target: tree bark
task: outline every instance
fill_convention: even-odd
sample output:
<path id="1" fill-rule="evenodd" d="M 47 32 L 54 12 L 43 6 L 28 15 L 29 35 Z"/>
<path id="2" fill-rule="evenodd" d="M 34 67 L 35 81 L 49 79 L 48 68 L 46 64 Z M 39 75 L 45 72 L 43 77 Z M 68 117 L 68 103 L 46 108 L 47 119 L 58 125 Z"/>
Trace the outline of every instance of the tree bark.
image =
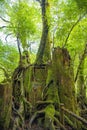
<path id="1" fill-rule="evenodd" d="M 78 104 L 81 109 L 85 109 L 86 105 L 85 107 L 86 103 L 86 87 L 84 81 L 85 83 L 84 78 L 84 60 L 83 60 L 80 66 L 79 71 L 77 82 L 77 94 Z"/>
<path id="2" fill-rule="evenodd" d="M 37 55 L 36 60 L 36 64 L 42 64 L 43 63 L 43 59 L 44 55 L 46 56 L 47 55 L 47 58 L 50 58 L 50 47 L 49 43 L 50 45 L 49 34 L 49 26 L 50 28 L 49 23 L 49 17 L 48 19 L 49 15 L 49 5 L 48 0 L 42 0 L 41 2 L 42 16 L 42 26 L 43 24 L 42 33 L 40 44 Z M 47 47 L 47 51 L 46 50 Z M 45 53 L 47 52 L 47 54 Z"/>
<path id="3" fill-rule="evenodd" d="M 9 127 L 11 116 L 12 109 L 11 111 L 12 105 L 12 88 L 11 84 L 7 82 L 8 83 L 1 83 L 0 86 L 0 129 L 3 130 L 7 130 Z"/>
<path id="4" fill-rule="evenodd" d="M 52 65 L 52 70 L 50 78 L 51 76 L 51 80 L 53 80 L 55 86 L 57 86 L 58 90 L 59 99 L 61 103 L 64 103 L 64 106 L 68 109 L 74 112 L 75 112 L 77 107 L 76 106 L 75 90 L 74 81 L 73 67 L 71 65 L 71 61 L 70 56 L 67 50 L 59 47 L 55 48 L 53 52 Z"/>

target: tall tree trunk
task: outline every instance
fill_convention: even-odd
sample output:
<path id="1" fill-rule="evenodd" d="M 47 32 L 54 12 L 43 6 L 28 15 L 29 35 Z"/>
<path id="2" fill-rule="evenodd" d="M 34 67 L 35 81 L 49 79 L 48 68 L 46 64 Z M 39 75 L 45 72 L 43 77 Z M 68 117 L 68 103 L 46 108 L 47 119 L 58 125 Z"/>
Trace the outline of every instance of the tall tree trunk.
<path id="1" fill-rule="evenodd" d="M 40 44 L 37 55 L 36 60 L 36 64 L 42 64 L 43 63 L 43 59 L 44 55 L 49 58 L 50 58 L 50 45 L 49 30 L 49 5 L 48 0 L 42 0 L 41 2 L 42 16 L 42 22 L 43 26 L 41 39 Z M 47 58 L 46 60 L 48 60 Z"/>
<path id="2" fill-rule="evenodd" d="M 86 105 L 85 107 L 86 99 L 86 87 L 84 81 L 85 83 L 84 78 L 84 60 L 83 60 L 81 65 L 79 69 L 79 72 L 77 82 L 77 94 L 78 98 L 77 96 L 78 100 L 78 103 L 81 109 L 85 109 Z"/>
<path id="3" fill-rule="evenodd" d="M 35 97 L 37 101 L 37 97 L 39 99 L 41 99 L 41 94 L 43 90 L 46 85 L 46 81 L 47 77 L 48 69 L 46 65 L 47 62 L 51 59 L 50 50 L 50 35 L 49 30 L 50 26 L 49 19 L 50 8 L 48 0 L 41 0 L 41 4 L 42 16 L 42 24 L 43 26 L 42 30 L 42 34 L 40 43 L 36 58 L 35 65 L 33 69 L 32 67 L 32 76 L 33 78 L 31 82 L 32 82 L 31 87 L 32 85 L 32 89 L 30 97 L 32 97 L 32 91 L 34 95 L 40 95 L 36 97 Z M 36 93 L 34 89 L 36 89 L 37 92 Z"/>
<path id="4" fill-rule="evenodd" d="M 75 77 L 75 81 L 77 85 L 77 92 L 78 96 L 77 94 L 78 98 L 78 102 L 80 106 L 80 108 L 82 108 L 83 109 L 85 105 L 86 101 L 86 87 L 84 81 L 85 83 L 84 78 L 84 64 L 86 56 L 87 48 L 87 44 L 85 44 L 84 52 L 82 53 L 79 59 L 79 64 L 77 70 L 76 76 Z"/>

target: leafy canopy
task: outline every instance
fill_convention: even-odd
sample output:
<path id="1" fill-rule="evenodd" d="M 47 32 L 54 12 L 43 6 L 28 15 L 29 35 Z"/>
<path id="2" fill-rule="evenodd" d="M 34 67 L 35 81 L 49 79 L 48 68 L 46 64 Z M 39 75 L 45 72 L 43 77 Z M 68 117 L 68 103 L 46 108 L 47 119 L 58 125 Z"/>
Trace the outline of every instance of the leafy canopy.
<path id="1" fill-rule="evenodd" d="M 87 0 L 75 0 L 80 10 L 81 9 L 82 11 L 82 9 L 87 11 Z"/>
<path id="2" fill-rule="evenodd" d="M 34 34 L 36 29 L 34 21 L 35 20 L 34 13 L 35 15 L 35 11 L 33 7 L 29 6 L 27 2 L 17 2 L 19 3 L 15 3 L 12 7 L 9 8 L 10 10 L 8 14 L 10 17 L 10 22 L 9 27 L 11 32 L 12 30 L 12 33 L 16 36 L 18 36 L 22 44 L 23 48 L 26 47 L 27 39 L 28 38 L 33 34 Z"/>

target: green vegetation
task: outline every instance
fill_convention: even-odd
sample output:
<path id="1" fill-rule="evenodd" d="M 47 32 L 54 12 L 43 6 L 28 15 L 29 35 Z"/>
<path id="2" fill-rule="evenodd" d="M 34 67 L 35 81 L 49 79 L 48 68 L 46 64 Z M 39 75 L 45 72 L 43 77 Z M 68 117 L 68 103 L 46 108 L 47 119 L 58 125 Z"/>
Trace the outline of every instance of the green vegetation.
<path id="1" fill-rule="evenodd" d="M 52 130 L 61 129 L 66 130 L 70 129 L 79 130 L 87 130 L 87 116 L 87 77 L 87 0 L 24 0 L 14 0 L 16 1 L 8 0 L 1 0 L 0 3 L 0 111 L 2 112 L 0 115 L 0 129 L 5 130 L 15 130 L 20 129 L 24 130 L 28 129 L 33 128 L 34 125 L 42 127 L 43 130 Z M 64 107 L 61 108 L 61 103 L 63 103 Z M 64 115 L 64 110 L 68 111 Z M 78 116 L 82 117 L 80 121 Z M 71 113 L 75 113 L 73 117 Z"/>

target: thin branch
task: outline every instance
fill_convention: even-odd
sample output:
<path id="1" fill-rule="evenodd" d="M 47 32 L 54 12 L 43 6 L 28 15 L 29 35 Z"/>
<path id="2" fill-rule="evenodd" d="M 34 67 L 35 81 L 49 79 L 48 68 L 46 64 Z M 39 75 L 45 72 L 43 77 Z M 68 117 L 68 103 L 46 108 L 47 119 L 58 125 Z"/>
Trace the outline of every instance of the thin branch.
<path id="1" fill-rule="evenodd" d="M 17 35 L 17 44 L 20 57 L 20 61 L 21 63 L 22 56 L 21 52 L 20 45 L 19 37 Z"/>
<path id="2" fill-rule="evenodd" d="M 5 22 L 9 23 L 11 22 L 7 20 L 0 16 L 0 20 L 1 19 Z"/>
<path id="3" fill-rule="evenodd" d="M 0 29 L 6 28 L 8 26 L 1 26 Z"/>
<path id="4" fill-rule="evenodd" d="M 38 1 L 41 5 L 41 0 L 35 0 Z"/>
<path id="5" fill-rule="evenodd" d="M 70 111 L 67 109 L 63 107 L 62 110 L 64 110 L 64 112 L 68 113 L 70 115 L 79 121 L 80 121 L 85 125 L 87 126 L 87 120 L 77 115 L 71 111 Z"/>
<path id="6" fill-rule="evenodd" d="M 65 125 L 61 124 L 61 123 L 55 116 L 54 118 L 55 122 L 64 130 L 68 130 L 63 126 Z"/>
<path id="7" fill-rule="evenodd" d="M 6 26 L 4 25 L 0 27 L 0 29 L 7 28 L 16 28 L 18 27 Z"/>
<path id="8" fill-rule="evenodd" d="M 84 51 L 82 55 L 78 66 L 77 71 L 75 78 L 74 82 L 75 81 L 76 82 L 78 77 L 79 71 L 83 61 L 85 59 L 85 55 L 87 52 L 87 45 L 86 43 Z"/>
<path id="9" fill-rule="evenodd" d="M 71 33 L 76 25 L 82 20 L 87 13 L 87 12 L 85 13 L 81 16 L 79 18 L 74 24 L 71 28 L 66 38 L 65 42 L 63 46 L 63 49 L 65 47 L 69 38 L 71 34 Z"/>
<path id="10" fill-rule="evenodd" d="M 10 33 L 6 35 L 5 40 L 7 43 L 7 38 L 14 33 Z"/>

